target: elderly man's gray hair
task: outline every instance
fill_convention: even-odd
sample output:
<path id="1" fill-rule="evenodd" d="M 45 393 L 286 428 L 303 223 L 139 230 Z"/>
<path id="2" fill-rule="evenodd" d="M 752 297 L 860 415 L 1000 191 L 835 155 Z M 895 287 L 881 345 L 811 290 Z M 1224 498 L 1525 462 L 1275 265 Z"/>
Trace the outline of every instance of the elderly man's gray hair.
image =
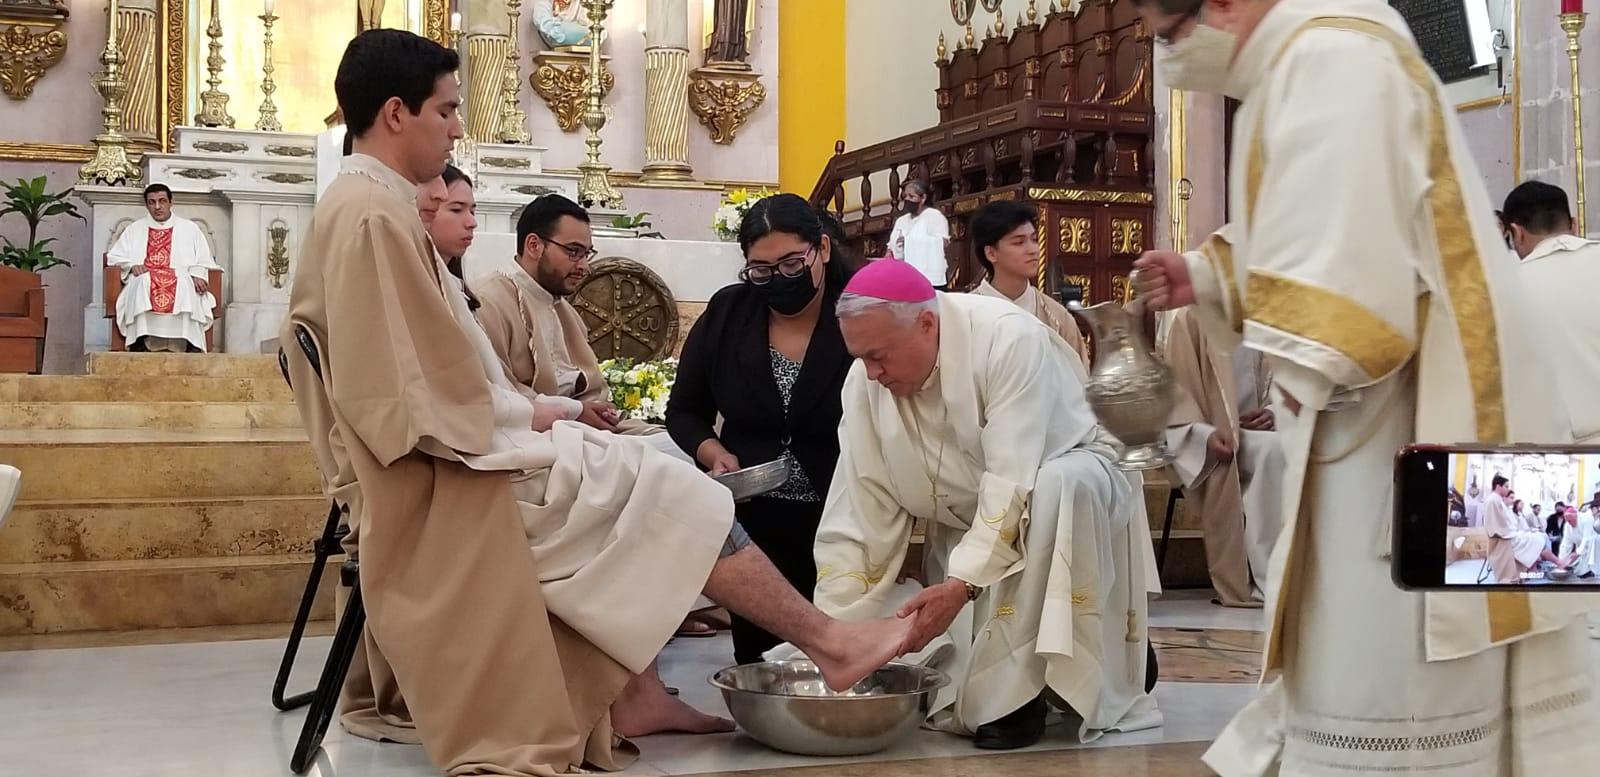
<path id="1" fill-rule="evenodd" d="M 937 296 L 923 302 L 911 302 L 893 301 L 846 292 L 842 294 L 836 305 L 836 313 L 840 319 L 852 318 L 876 310 L 887 310 L 903 323 L 915 322 L 922 312 L 926 311 L 938 315 L 938 305 Z"/>

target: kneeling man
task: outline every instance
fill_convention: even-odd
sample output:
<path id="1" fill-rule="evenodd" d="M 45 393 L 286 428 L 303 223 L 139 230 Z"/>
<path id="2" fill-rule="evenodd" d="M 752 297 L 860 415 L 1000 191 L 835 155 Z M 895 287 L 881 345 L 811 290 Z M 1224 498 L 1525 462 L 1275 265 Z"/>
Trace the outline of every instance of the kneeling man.
<path id="1" fill-rule="evenodd" d="M 874 262 L 854 277 L 839 301 L 840 330 L 856 363 L 845 383 L 841 457 L 816 540 L 817 606 L 849 621 L 893 613 L 915 620 L 902 652 L 950 674 L 955 682 L 936 697 L 930 726 L 972 736 L 980 749 L 1028 747 L 1041 737 L 1051 700 L 1082 717 L 1079 736 L 1087 741 L 1108 730 L 1134 730 L 1159 725 L 1161 717 L 1144 689 L 1147 602 L 1153 559 L 1139 481 L 1114 468 L 1116 444 L 1099 426 L 1085 400 L 1081 360 L 1029 313 L 1008 302 L 979 296 L 938 294 L 915 269 L 901 262 Z M 929 586 L 911 596 L 894 579 L 907 553 L 914 518 L 928 520 L 923 570 Z"/>

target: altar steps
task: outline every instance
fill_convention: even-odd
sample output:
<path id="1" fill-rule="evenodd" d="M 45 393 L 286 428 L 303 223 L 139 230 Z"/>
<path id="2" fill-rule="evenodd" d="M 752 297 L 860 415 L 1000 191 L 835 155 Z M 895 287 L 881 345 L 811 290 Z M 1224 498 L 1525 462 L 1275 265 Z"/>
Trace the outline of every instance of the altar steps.
<path id="1" fill-rule="evenodd" d="M 289 392 L 272 356 L 137 354 L 93 354 L 87 376 L 0 376 L 0 460 L 24 471 L 19 503 L 0 530 L 0 648 L 60 646 L 78 640 L 139 641 L 222 629 L 240 633 L 279 633 L 294 613 L 311 565 L 310 549 L 328 514 L 317 472 Z M 313 615 L 318 621 L 332 617 L 332 586 L 327 586 Z"/>

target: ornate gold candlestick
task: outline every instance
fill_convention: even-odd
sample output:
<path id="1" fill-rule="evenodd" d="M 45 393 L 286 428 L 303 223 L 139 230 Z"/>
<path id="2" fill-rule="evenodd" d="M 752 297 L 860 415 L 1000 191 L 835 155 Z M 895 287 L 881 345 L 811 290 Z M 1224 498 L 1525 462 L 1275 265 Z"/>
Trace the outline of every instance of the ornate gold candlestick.
<path id="1" fill-rule="evenodd" d="M 1584 157 L 1579 60 L 1581 46 L 1579 38 L 1586 23 L 1586 13 L 1565 13 L 1559 15 L 1560 25 L 1566 35 L 1570 71 L 1573 141 L 1575 154 L 1576 192 L 1576 210 L 1577 230 L 1580 236 L 1587 236 L 1586 213 L 1585 161 Z"/>
<path id="2" fill-rule="evenodd" d="M 263 34 L 264 58 L 262 70 L 263 76 L 261 87 L 263 98 L 259 111 L 259 116 L 256 129 L 262 131 L 278 132 L 283 129 L 277 115 L 277 109 L 272 97 L 276 89 L 273 77 L 274 69 L 272 47 L 272 26 L 278 18 L 273 12 L 271 0 L 267 1 L 263 14 L 258 18 L 263 22 L 264 28 Z"/>
<path id="3" fill-rule="evenodd" d="M 526 144 L 532 141 L 526 127 L 526 114 L 520 107 L 519 93 L 520 83 L 520 62 L 519 27 L 521 0 L 506 0 L 509 26 L 509 45 L 507 49 L 507 63 L 503 76 L 501 98 L 502 102 L 498 140 L 507 144 Z"/>
<path id="4" fill-rule="evenodd" d="M 222 70 L 225 64 L 221 45 L 222 29 L 219 8 L 219 0 L 212 0 L 210 6 L 210 18 L 206 33 L 208 40 L 209 55 L 206 60 L 208 77 L 206 82 L 209 88 L 200 95 L 202 106 L 194 121 L 197 126 L 235 128 L 235 121 L 228 112 L 229 96 L 220 89 L 222 82 Z"/>
<path id="5" fill-rule="evenodd" d="M 467 95 L 462 93 L 458 113 L 463 123 L 463 136 L 455 142 L 453 153 L 455 165 L 475 181 L 477 177 L 477 154 L 476 145 L 470 134 L 465 130 L 466 102 Z M 454 12 L 451 16 L 448 34 L 450 46 L 461 59 L 460 73 L 466 71 L 468 55 L 461 45 L 463 32 L 460 12 Z"/>
<path id="6" fill-rule="evenodd" d="M 609 178 L 611 168 L 602 161 L 600 150 L 602 143 L 600 132 L 606 123 L 603 101 L 604 90 L 601 77 L 602 60 L 599 43 L 602 39 L 605 19 L 615 0 L 581 0 L 589 19 L 590 61 L 587 86 L 587 105 L 582 124 L 589 130 L 586 142 L 588 153 L 586 161 L 579 165 L 581 176 L 579 186 L 580 201 L 593 208 L 620 208 L 623 204 L 623 197 L 612 185 Z"/>
<path id="7" fill-rule="evenodd" d="M 126 93 L 127 85 L 121 73 L 122 58 L 119 49 L 117 23 L 117 0 L 109 0 L 108 6 L 109 20 L 106 46 L 101 56 L 103 72 L 94 83 L 103 100 L 103 131 L 94 139 L 95 154 L 79 171 L 79 184 L 122 185 L 131 181 L 136 182 L 141 178 L 141 169 L 130 161 L 127 151 L 129 140 L 123 133 L 123 114 L 122 99 Z"/>

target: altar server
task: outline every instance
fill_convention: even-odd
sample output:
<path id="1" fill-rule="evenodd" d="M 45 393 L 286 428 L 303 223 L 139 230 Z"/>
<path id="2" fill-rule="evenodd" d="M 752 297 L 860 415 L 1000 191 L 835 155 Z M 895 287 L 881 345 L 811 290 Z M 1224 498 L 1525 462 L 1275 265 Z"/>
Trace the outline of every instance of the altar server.
<path id="1" fill-rule="evenodd" d="M 1522 183 L 1507 195 L 1502 211 L 1505 227 L 1517 254 L 1523 259 L 1517 271 L 1527 293 L 1550 370 L 1551 380 L 1559 386 L 1575 439 L 1581 443 L 1600 443 L 1600 402 L 1594 401 L 1594 387 L 1600 384 L 1600 306 L 1595 305 L 1595 291 L 1600 288 L 1600 242 L 1577 236 L 1566 193 L 1558 187 L 1536 181 Z"/>
<path id="2" fill-rule="evenodd" d="M 1035 285 L 1040 269 L 1040 256 L 1037 227 L 1038 215 L 1036 208 L 1026 204 L 1008 201 L 996 201 L 986 205 L 973 216 L 969 229 L 974 253 L 988 277 L 972 290 L 975 294 L 1010 301 L 1037 318 L 1062 337 L 1086 368 L 1089 364 L 1088 344 L 1074 318 L 1063 305 L 1040 291 Z"/>
<path id="3" fill-rule="evenodd" d="M 205 333 L 212 327 L 217 294 L 222 290 L 209 288 L 209 272 L 221 269 L 214 260 L 204 235 L 194 221 L 172 214 L 172 191 L 164 184 L 153 183 L 144 190 L 144 203 L 149 216 L 127 226 L 106 256 L 107 265 L 120 268 L 124 287 L 116 302 L 115 321 L 131 351 L 205 352 Z"/>
<path id="4" fill-rule="evenodd" d="M 1230 607 L 1262 607 L 1268 562 L 1281 528 L 1283 456 L 1277 437 L 1273 412 L 1266 402 L 1270 381 L 1261 353 L 1240 345 L 1227 354 L 1212 348 L 1201 326 L 1186 308 L 1169 314 L 1162 356 L 1173 371 L 1179 390 L 1178 402 L 1169 420 L 1166 442 L 1176 457 L 1173 463 L 1191 506 L 1199 510 L 1208 570 L 1220 604 Z"/>
<path id="5" fill-rule="evenodd" d="M 1139 481 L 1114 467 L 1116 444 L 1097 423 L 1085 400 L 1082 368 L 1072 351 L 1032 316 L 1008 302 L 973 295 L 936 293 L 923 275 L 903 263 L 879 261 L 856 273 L 836 307 L 847 348 L 858 360 L 846 379 L 840 457 L 817 536 L 815 601 L 824 611 L 847 620 L 895 614 L 915 621 L 904 647 L 909 659 L 947 671 L 955 681 L 935 697 L 929 725 L 971 737 L 979 748 L 1008 749 L 1032 745 L 1043 733 L 1049 698 L 1057 698 L 1083 718 L 1077 732 L 1086 741 L 1110 730 L 1130 731 L 1160 725 L 1153 697 L 1145 694 L 1146 614 L 1154 563 Z M 923 590 L 895 584 L 907 554 L 914 518 L 927 520 Z"/>
<path id="6" fill-rule="evenodd" d="M 432 762 L 453 775 L 495 774 L 528 777 L 624 767 L 637 751 L 614 735 L 612 712 L 631 680 L 647 670 L 698 594 L 704 593 L 785 638 L 805 642 L 831 686 L 849 687 L 896 654 L 910 627 L 887 619 L 846 625 L 823 615 L 796 593 L 736 525 L 729 493 L 687 465 L 634 442 L 573 423 L 534 433 L 532 403 L 514 388 L 417 218 L 415 185 L 439 176 L 461 131 L 455 53 L 408 32 L 382 29 L 361 33 L 348 45 L 334 87 L 355 139 L 355 151 L 318 205 L 301 259 L 281 340 L 293 344 L 301 327 L 319 347 L 320 363 L 288 359 L 296 397 L 327 492 L 350 508 L 350 544 L 358 558 L 368 622 L 345 696 L 345 727 L 362 737 L 423 744 Z"/>
<path id="7" fill-rule="evenodd" d="M 1223 776 L 1376 773 L 1510 775 L 1562 770 L 1598 757 L 1589 647 L 1574 623 L 1588 597 L 1462 592 L 1423 595 L 1399 590 L 1390 579 L 1389 558 L 1394 452 L 1412 441 L 1562 442 L 1570 435 L 1541 368 L 1494 216 L 1449 101 L 1398 12 L 1380 0 L 1134 0 L 1158 44 L 1165 84 L 1188 91 L 1222 93 L 1242 101 L 1232 141 L 1231 223 L 1194 253 L 1150 252 L 1137 261 L 1137 287 L 1157 309 L 1192 304 L 1219 348 L 1243 344 L 1265 353 L 1284 412 L 1277 419 L 1286 460 L 1284 530 L 1270 565 L 1264 680 L 1280 682 L 1240 713 L 1208 752 L 1206 762 Z"/>

